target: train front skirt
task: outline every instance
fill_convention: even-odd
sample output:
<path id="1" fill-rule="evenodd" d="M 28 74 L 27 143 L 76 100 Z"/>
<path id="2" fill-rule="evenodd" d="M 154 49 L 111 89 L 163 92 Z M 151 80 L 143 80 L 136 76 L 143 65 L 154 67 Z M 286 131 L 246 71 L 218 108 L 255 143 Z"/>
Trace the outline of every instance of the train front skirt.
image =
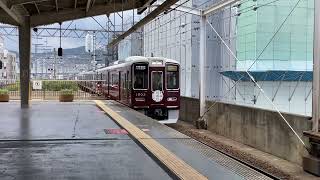
<path id="1" fill-rule="evenodd" d="M 179 109 L 139 109 L 141 110 L 136 110 L 154 119 L 163 124 L 171 124 L 176 123 L 179 117 Z"/>

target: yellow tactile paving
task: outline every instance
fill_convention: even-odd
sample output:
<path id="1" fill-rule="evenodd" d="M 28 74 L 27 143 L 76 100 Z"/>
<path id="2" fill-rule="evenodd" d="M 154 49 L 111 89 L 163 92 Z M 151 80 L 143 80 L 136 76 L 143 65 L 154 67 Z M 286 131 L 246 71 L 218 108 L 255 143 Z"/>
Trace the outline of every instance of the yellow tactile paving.
<path id="1" fill-rule="evenodd" d="M 164 147 L 150 136 L 141 130 L 130 122 L 108 107 L 100 100 L 95 100 L 95 102 L 99 108 L 100 108 L 106 113 L 123 128 L 125 129 L 137 140 L 151 153 L 170 170 L 174 174 L 181 179 L 188 180 L 203 180 L 207 179 L 207 178 L 194 169 L 189 165 L 179 158 L 174 154 Z"/>

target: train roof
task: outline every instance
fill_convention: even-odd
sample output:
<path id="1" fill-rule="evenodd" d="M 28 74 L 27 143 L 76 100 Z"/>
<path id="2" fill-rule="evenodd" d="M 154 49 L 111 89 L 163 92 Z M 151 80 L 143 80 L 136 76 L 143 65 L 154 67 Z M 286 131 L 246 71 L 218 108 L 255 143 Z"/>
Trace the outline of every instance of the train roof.
<path id="1" fill-rule="evenodd" d="M 92 71 L 87 71 L 83 72 L 80 72 L 79 75 L 92 74 L 94 72 Z"/>
<path id="2" fill-rule="evenodd" d="M 98 72 L 115 68 L 125 67 L 126 66 L 134 64 L 132 63 L 143 62 L 147 62 L 149 63 L 153 61 L 160 60 L 164 61 L 164 63 L 171 63 L 180 64 L 179 62 L 175 60 L 162 57 L 151 57 L 135 56 L 131 56 L 122 61 L 121 60 L 117 62 L 118 64 L 113 65 L 99 69 L 96 71 Z"/>

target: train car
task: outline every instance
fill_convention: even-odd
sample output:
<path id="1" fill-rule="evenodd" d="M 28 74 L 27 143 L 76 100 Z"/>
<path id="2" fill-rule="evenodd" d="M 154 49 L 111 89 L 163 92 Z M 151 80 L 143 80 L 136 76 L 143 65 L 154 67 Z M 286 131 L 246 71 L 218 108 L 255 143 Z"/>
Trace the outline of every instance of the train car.
<path id="1" fill-rule="evenodd" d="M 180 87 L 179 83 L 180 73 L 180 66 L 178 61 L 161 57 L 151 57 L 134 56 L 126 58 L 124 61 L 119 61 L 113 65 L 98 70 L 94 73 L 89 73 L 91 76 L 101 80 L 101 93 L 109 99 L 115 100 L 147 115 L 155 119 L 157 119 L 162 123 L 176 123 L 179 115 L 180 99 Z"/>

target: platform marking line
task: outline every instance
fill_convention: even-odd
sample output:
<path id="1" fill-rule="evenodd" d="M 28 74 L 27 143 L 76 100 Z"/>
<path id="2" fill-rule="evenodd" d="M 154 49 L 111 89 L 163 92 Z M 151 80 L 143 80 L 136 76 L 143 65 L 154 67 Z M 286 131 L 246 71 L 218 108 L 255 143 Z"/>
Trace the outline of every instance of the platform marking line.
<path id="1" fill-rule="evenodd" d="M 162 163 L 174 174 L 179 178 L 185 180 L 207 180 L 208 178 L 203 175 L 189 165 L 159 143 L 150 136 L 144 132 L 110 108 L 101 101 L 99 100 L 95 100 L 96 105 L 100 108 L 107 114 L 123 128 L 127 130 L 131 136 L 137 140 L 140 143 Z"/>

